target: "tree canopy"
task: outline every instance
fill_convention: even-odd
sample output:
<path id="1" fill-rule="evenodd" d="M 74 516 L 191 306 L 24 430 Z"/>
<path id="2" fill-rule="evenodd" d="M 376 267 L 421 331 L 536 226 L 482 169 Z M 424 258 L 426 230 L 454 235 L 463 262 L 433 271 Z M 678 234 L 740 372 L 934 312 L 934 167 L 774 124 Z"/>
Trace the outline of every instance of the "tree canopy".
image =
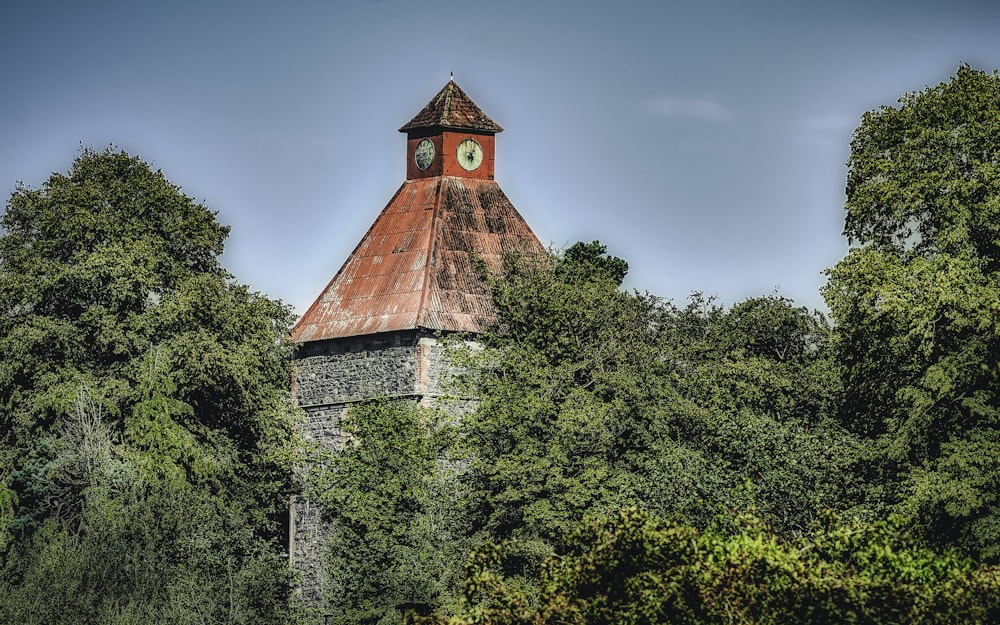
<path id="1" fill-rule="evenodd" d="M 887 106 L 865 113 L 853 138 L 848 166 L 845 234 L 850 242 L 907 256 L 964 255 L 982 260 L 986 272 L 1000 270 L 1000 165 L 997 161 L 997 138 L 1000 134 L 1000 75 L 962 65 L 952 80 L 901 97 L 897 107 Z"/>
<path id="2" fill-rule="evenodd" d="M 752 512 L 741 513 L 700 530 L 682 523 L 663 520 L 639 509 L 625 508 L 607 515 L 588 517 L 561 542 L 556 554 L 546 559 L 540 570 L 538 598 L 531 597 L 502 573 L 501 550 L 489 546 L 476 551 L 468 564 L 465 586 L 466 614 L 462 618 L 438 619 L 437 623 L 496 625 L 588 624 L 595 623 L 706 625 L 714 624 L 743 625 L 790 623 L 863 624 L 873 625 L 966 623 L 986 625 L 1000 619 L 1000 569 L 979 567 L 953 551 L 938 551 L 910 537 L 896 518 L 871 524 L 847 523 L 833 516 L 823 517 L 794 539 L 784 539 Z"/>
<path id="3" fill-rule="evenodd" d="M 1000 75 L 962 66 L 950 81 L 902 97 L 897 106 L 866 113 L 854 136 L 848 174 L 845 234 L 856 247 L 830 271 L 825 295 L 836 322 L 837 359 L 843 369 L 846 396 L 840 419 L 844 426 L 873 441 L 872 477 L 888 485 L 882 504 L 909 513 L 930 535 L 992 561 L 1000 557 L 1000 462 L 1000 403 L 996 354 L 1000 353 L 1000 218 Z"/>
<path id="4" fill-rule="evenodd" d="M 111 148 L 101 151 L 83 149 L 67 174 L 55 173 L 37 190 L 20 184 L 7 203 L 0 246 L 0 432 L 4 454 L 0 458 L 0 525 L 5 566 L 0 586 L 0 621 L 17 622 L 180 622 L 183 614 L 212 618 L 226 610 L 247 619 L 276 620 L 287 608 L 289 574 L 279 554 L 296 444 L 287 387 L 290 376 L 289 309 L 237 283 L 218 261 L 229 229 L 142 160 Z M 38 610 L 37 597 L 48 598 L 46 610 Z"/>

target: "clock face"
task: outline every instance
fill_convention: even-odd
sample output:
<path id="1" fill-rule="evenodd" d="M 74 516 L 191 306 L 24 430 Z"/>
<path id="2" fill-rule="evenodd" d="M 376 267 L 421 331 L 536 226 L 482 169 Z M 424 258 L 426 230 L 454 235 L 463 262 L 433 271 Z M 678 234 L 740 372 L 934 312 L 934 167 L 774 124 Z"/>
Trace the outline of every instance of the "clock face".
<path id="1" fill-rule="evenodd" d="M 479 143 L 471 138 L 466 138 L 459 143 L 457 150 L 457 158 L 460 165 L 467 171 L 473 171 L 479 167 L 483 158 L 483 152 Z"/>
<path id="2" fill-rule="evenodd" d="M 424 171 L 428 169 L 433 161 L 435 154 L 434 144 L 428 139 L 422 139 L 418 144 L 414 153 L 414 161 L 419 170 Z"/>

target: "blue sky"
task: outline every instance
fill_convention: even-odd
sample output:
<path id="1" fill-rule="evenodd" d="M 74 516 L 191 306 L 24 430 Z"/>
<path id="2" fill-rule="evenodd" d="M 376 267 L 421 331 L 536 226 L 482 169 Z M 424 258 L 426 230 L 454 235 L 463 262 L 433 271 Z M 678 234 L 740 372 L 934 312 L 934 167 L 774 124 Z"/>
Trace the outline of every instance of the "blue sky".
<path id="1" fill-rule="evenodd" d="M 0 189 L 7 198 L 19 180 L 36 188 L 54 171 L 67 171 L 80 146 L 117 146 L 142 157 L 233 227 L 223 261 L 240 281 L 304 311 L 331 278 L 405 177 L 405 140 L 397 131 L 448 81 L 449 73 L 506 132 L 497 137 L 497 180 L 543 242 L 560 245 L 599 239 L 631 265 L 627 286 L 682 302 L 692 290 L 716 295 L 726 304 L 775 291 L 811 308 L 822 307 L 823 270 L 837 262 L 848 248 L 841 236 L 844 179 L 851 135 L 863 113 L 951 77 L 961 62 L 989 71 L 1000 66 L 1000 2 L 935 2 L 776 2 L 504 1 L 187 2 L 14 0 L 0 10 Z"/>

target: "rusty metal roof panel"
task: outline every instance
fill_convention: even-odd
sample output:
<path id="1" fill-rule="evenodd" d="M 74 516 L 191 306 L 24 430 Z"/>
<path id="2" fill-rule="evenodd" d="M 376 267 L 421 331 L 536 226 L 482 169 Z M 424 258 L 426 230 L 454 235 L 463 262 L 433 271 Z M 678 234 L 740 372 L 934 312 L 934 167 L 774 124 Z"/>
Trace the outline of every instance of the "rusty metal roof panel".
<path id="1" fill-rule="evenodd" d="M 473 267 L 472 255 L 480 257 L 491 269 L 499 269 L 503 256 L 509 253 L 544 253 L 543 247 L 495 181 L 448 177 L 407 180 L 382 212 L 334 278 L 292 330 L 296 341 L 313 341 L 416 328 L 438 330 L 482 332 L 493 319 L 489 290 Z"/>
<path id="2" fill-rule="evenodd" d="M 438 127 L 476 130 L 491 133 L 503 132 L 503 128 L 487 116 L 454 81 L 450 80 L 428 104 L 412 119 L 398 130 L 402 132 L 408 132 L 413 130 Z"/>
<path id="3" fill-rule="evenodd" d="M 354 278 L 348 283 L 343 283 L 336 293 L 336 300 L 331 299 L 326 301 L 357 300 L 363 298 L 367 298 L 406 293 L 422 293 L 424 277 L 423 272 L 407 272 L 402 274 L 375 276 L 365 276 Z"/>

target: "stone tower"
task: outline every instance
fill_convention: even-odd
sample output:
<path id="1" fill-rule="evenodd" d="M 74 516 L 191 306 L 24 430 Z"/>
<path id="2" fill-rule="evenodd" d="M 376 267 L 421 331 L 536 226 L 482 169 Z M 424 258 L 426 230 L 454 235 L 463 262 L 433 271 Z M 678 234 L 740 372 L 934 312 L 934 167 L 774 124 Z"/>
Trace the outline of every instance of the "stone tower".
<path id="1" fill-rule="evenodd" d="M 405 397 L 428 404 L 442 392 L 440 374 L 448 367 L 435 338 L 445 332 L 482 332 L 493 318 L 489 291 L 472 265 L 475 256 L 497 270 L 505 253 L 543 253 L 540 242 L 494 180 L 495 135 L 504 130 L 488 117 L 452 79 L 400 132 L 406 133 L 406 179 L 336 274 L 295 326 L 292 336 L 300 345 L 293 391 L 297 404 L 307 412 L 306 435 L 318 444 L 334 451 L 343 444 L 339 421 L 354 403 L 377 397 Z M 290 552 L 294 565 L 303 574 L 302 595 L 308 605 L 320 606 L 324 582 L 319 559 L 325 535 L 320 509 L 310 501 L 293 503 Z"/>

